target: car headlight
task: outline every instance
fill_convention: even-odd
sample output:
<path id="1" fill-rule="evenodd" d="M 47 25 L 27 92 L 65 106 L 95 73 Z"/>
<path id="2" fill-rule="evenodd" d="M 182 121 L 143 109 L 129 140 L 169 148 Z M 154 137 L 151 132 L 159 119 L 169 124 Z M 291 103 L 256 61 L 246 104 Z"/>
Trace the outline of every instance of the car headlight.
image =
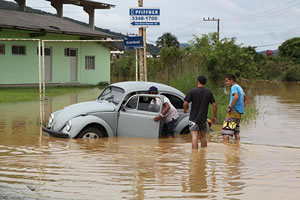
<path id="1" fill-rule="evenodd" d="M 66 126 L 66 130 L 69 132 L 71 129 L 72 125 L 70 121 L 67 121 Z"/>
<path id="2" fill-rule="evenodd" d="M 49 121 L 48 122 L 50 127 L 52 124 L 54 119 L 54 115 L 52 113 L 49 118 Z"/>

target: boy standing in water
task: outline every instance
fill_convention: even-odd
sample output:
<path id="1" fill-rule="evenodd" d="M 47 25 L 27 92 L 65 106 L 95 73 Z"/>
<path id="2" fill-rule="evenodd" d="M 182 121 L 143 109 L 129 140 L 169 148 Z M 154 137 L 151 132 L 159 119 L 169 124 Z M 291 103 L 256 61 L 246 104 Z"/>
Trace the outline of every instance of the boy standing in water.
<path id="1" fill-rule="evenodd" d="M 228 142 L 229 141 L 229 137 L 233 137 L 234 136 L 236 141 L 239 142 L 240 138 L 240 126 L 239 126 L 241 119 L 242 114 L 244 114 L 244 107 L 245 107 L 247 103 L 247 99 L 241 86 L 239 86 L 236 82 L 236 78 L 235 76 L 231 74 L 227 74 L 225 77 L 225 82 L 227 86 L 231 87 L 230 100 L 225 120 L 223 124 L 222 133 L 224 142 Z"/>

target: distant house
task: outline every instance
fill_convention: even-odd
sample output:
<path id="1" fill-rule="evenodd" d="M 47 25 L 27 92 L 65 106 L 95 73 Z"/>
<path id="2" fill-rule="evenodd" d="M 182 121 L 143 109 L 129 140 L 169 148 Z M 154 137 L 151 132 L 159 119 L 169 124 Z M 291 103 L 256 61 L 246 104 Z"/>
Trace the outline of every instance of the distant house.
<path id="1" fill-rule="evenodd" d="M 46 83 L 73 84 L 96 84 L 100 82 L 110 82 L 110 48 L 105 43 L 99 42 L 45 42 L 45 79 Z M 113 36 L 100 31 L 94 30 L 93 9 L 97 9 L 100 4 L 90 1 L 77 1 L 85 3 L 94 3 L 88 5 L 90 18 L 90 28 L 64 19 L 61 12 L 59 17 L 55 16 L 18 11 L 0 9 L 0 39 L 8 38 L 15 39 L 30 39 L 53 40 L 96 40 L 111 39 Z M 15 84 L 37 84 L 39 81 L 38 58 L 38 43 L 30 41 L 0 40 L 0 85 Z M 111 5 L 101 3 L 101 7 L 107 5 L 109 9 Z M 79 5 L 86 6 L 85 4 Z"/>

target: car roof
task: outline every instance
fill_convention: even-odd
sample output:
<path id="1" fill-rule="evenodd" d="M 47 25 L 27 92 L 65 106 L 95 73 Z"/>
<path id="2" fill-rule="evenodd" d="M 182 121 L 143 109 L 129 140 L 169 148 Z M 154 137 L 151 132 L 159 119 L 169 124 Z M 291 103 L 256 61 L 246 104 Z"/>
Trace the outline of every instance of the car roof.
<path id="1" fill-rule="evenodd" d="M 185 94 L 175 88 L 164 84 L 153 82 L 134 81 L 128 81 L 126 82 L 120 82 L 111 84 L 110 86 L 114 86 L 122 88 L 125 90 L 125 93 L 128 93 L 136 91 L 146 91 L 152 86 L 154 86 L 158 88 L 159 93 L 164 92 L 169 92 L 174 93 L 183 97 L 185 97 Z"/>

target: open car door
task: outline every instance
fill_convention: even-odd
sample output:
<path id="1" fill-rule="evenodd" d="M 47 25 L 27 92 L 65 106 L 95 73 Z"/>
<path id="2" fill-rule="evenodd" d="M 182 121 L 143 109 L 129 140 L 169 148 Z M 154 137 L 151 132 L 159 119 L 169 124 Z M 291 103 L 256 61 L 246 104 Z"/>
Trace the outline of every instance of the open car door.
<path id="1" fill-rule="evenodd" d="M 159 102 L 163 102 L 163 96 L 157 95 L 139 94 L 141 95 L 135 95 L 130 98 L 121 109 L 119 115 L 117 132 L 117 136 L 141 137 L 155 138 L 159 138 L 160 127 L 162 123 L 161 121 L 156 122 L 152 119 L 160 114 L 162 109 L 162 105 L 154 105 L 150 103 L 153 98 L 159 98 L 162 100 Z"/>

